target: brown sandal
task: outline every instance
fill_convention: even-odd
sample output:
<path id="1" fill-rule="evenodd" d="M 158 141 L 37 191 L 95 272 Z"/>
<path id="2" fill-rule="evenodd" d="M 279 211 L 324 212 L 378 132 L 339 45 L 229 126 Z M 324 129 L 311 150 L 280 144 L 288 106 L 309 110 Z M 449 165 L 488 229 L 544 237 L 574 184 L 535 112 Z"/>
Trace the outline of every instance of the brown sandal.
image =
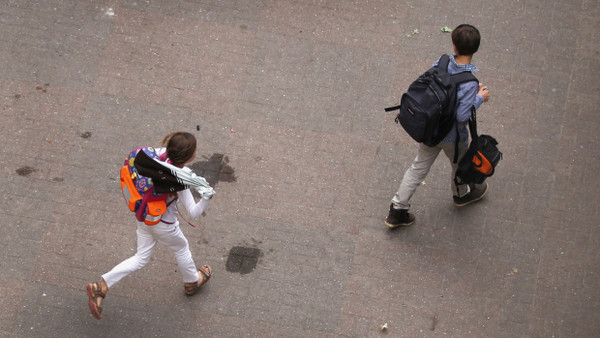
<path id="1" fill-rule="evenodd" d="M 209 281 L 209 280 L 212 275 L 212 270 L 210 266 L 208 265 L 204 265 L 198 270 L 199 274 L 199 276 L 202 276 L 202 279 L 195 283 L 187 283 L 184 285 L 185 293 L 186 296 L 191 296 L 195 295 L 200 288 Z"/>
<path id="2" fill-rule="evenodd" d="M 102 307 L 98 304 L 98 298 L 105 299 L 106 295 L 101 289 L 100 283 L 94 282 L 95 283 L 88 284 L 86 288 L 87 294 L 89 298 L 89 306 L 91 314 L 97 319 L 100 320 L 101 318 Z"/>

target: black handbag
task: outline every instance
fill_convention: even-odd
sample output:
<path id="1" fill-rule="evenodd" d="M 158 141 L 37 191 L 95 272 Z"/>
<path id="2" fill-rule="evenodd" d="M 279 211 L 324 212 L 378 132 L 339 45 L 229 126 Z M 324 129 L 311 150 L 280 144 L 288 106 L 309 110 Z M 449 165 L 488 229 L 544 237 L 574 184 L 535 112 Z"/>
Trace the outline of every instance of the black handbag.
<path id="1" fill-rule="evenodd" d="M 468 150 L 459 162 L 455 177 L 455 182 L 457 185 L 464 184 L 480 184 L 495 173 L 495 168 L 502 158 L 502 154 L 497 147 L 498 143 L 495 138 L 489 135 L 478 135 L 477 130 L 476 111 L 474 106 L 471 111 L 471 116 L 468 122 L 472 140 Z"/>

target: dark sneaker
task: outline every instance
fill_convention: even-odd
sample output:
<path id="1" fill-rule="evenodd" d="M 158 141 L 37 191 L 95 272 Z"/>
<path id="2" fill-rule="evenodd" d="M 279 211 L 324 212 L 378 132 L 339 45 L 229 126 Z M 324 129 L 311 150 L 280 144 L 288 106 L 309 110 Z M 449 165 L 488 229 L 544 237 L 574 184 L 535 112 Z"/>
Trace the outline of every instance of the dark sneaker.
<path id="1" fill-rule="evenodd" d="M 488 186 L 486 182 L 480 184 L 476 184 L 470 185 L 471 191 L 466 195 L 461 197 L 453 196 L 455 206 L 460 207 L 476 202 L 482 199 L 488 190 Z"/>
<path id="2" fill-rule="evenodd" d="M 395 209 L 391 203 L 389 214 L 386 219 L 385 224 L 391 229 L 403 226 L 408 226 L 412 225 L 415 221 L 415 217 L 413 214 L 409 213 L 407 209 Z"/>

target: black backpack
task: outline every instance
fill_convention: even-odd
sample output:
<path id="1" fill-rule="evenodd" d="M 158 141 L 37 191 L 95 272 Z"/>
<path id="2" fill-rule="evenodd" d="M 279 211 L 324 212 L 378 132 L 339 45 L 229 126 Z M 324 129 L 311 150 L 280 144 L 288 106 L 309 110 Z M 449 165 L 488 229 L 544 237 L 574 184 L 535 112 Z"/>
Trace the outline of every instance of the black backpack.
<path id="1" fill-rule="evenodd" d="M 400 105 L 384 109 L 386 111 L 400 110 L 395 121 L 400 124 L 415 141 L 432 147 L 440 143 L 449 132 L 454 124 L 457 102 L 457 89 L 459 84 L 471 81 L 479 81 L 471 72 L 464 72 L 452 75 L 447 72 L 449 61 L 449 56 L 445 54 L 440 57 L 437 67 L 433 67 L 416 79 L 409 87 L 406 93 L 402 94 Z"/>
<path id="2" fill-rule="evenodd" d="M 469 123 L 469 128 L 472 140 L 468 150 L 459 162 L 457 170 L 454 178 L 456 184 L 469 184 L 473 183 L 480 184 L 484 182 L 486 178 L 491 176 L 495 173 L 495 168 L 502 158 L 502 154 L 497 147 L 498 143 L 495 138 L 489 135 L 477 135 L 476 112 L 472 107 L 472 114 Z"/>

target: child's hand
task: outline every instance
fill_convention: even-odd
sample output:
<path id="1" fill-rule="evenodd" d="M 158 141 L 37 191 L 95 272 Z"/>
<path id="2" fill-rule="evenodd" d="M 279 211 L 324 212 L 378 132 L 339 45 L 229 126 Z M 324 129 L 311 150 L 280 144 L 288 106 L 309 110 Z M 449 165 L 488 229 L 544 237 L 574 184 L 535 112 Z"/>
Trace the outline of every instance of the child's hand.
<path id="1" fill-rule="evenodd" d="M 484 84 L 480 83 L 479 84 L 479 90 L 477 94 L 482 96 L 484 100 L 484 102 L 487 102 L 489 100 L 490 94 L 488 87 L 482 85 Z"/>

